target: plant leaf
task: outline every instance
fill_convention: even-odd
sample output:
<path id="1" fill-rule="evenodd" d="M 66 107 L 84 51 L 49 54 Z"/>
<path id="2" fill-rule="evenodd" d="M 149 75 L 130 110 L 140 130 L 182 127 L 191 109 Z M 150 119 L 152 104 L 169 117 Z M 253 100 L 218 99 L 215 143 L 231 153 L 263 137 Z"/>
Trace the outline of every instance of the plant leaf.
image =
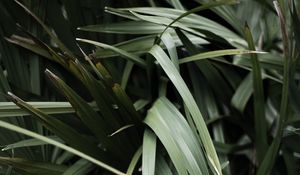
<path id="1" fill-rule="evenodd" d="M 211 162 L 212 166 L 216 168 L 218 174 L 222 174 L 221 172 L 221 168 L 216 151 L 213 145 L 212 140 L 210 136 L 207 128 L 201 113 L 192 95 L 184 81 L 175 67 L 163 50 L 158 45 L 154 45 L 152 49 L 148 52 L 151 54 L 155 57 L 162 67 L 182 97 L 184 102 L 187 106 L 195 123 L 201 139 L 201 141 L 208 157 L 211 157 Z"/>
<path id="2" fill-rule="evenodd" d="M 156 152 L 156 137 L 154 133 L 150 130 L 146 129 L 144 133 L 143 144 L 142 163 L 142 174 L 145 175 L 154 175 L 155 173 Z"/>
<path id="3" fill-rule="evenodd" d="M 44 113 L 49 114 L 57 114 L 74 113 L 75 111 L 69 102 L 26 102 L 30 105 L 40 110 Z M 0 102 L 0 117 L 5 117 L 24 116 L 29 115 L 31 114 L 26 111 L 25 111 L 12 102 Z M 97 111 L 98 109 L 98 107 L 94 104 L 90 103 L 93 109 Z"/>
<path id="4" fill-rule="evenodd" d="M 135 63 L 140 66 L 145 67 L 146 65 L 145 61 L 139 57 L 137 56 L 120 49 L 117 48 L 113 46 L 110 46 L 110 45 L 98 42 L 85 39 L 82 39 L 78 38 L 75 40 L 79 41 L 95 45 L 95 46 L 100 47 L 107 49 L 109 49 L 119 54 L 123 57 Z"/>
<path id="5" fill-rule="evenodd" d="M 110 157 L 106 156 L 104 152 L 99 149 L 96 145 L 81 135 L 71 127 L 67 125 L 59 120 L 49 116 L 41 111 L 35 108 L 34 108 L 22 100 L 11 93 L 9 91 L 8 95 L 14 103 L 23 109 L 27 111 L 38 118 L 42 123 L 42 124 L 59 137 L 72 146 L 73 146 L 77 149 L 82 151 L 91 156 L 94 156 L 98 158 L 107 159 L 108 163 L 112 160 L 109 160 L 111 156 Z M 76 135 L 76 137 L 73 136 Z"/>
<path id="6" fill-rule="evenodd" d="M 240 49 L 225 49 L 227 50 L 222 50 L 210 51 L 193 55 L 192 56 L 180 59 L 179 62 L 180 64 L 189 62 L 196 61 L 209 58 L 222 57 L 222 56 L 233 55 L 249 54 L 260 53 L 266 53 L 264 52 L 255 51 Z"/>
<path id="7" fill-rule="evenodd" d="M 132 158 L 132 159 L 128 167 L 126 175 L 132 175 L 135 169 L 140 158 L 142 154 L 142 147 L 140 147 L 136 152 Z"/>
<path id="8" fill-rule="evenodd" d="M 64 171 L 62 175 L 85 175 L 91 171 L 93 167 L 93 164 L 85 159 L 80 159 L 77 161 L 65 171 Z"/>
<path id="9" fill-rule="evenodd" d="M 6 145 L 3 149 L 2 147 L 2 151 L 5 151 L 13 149 L 27 147 L 34 146 L 38 146 L 47 144 L 47 143 L 37 139 L 29 139 L 20 141 L 17 142 L 12 144 Z M 65 142 L 56 136 L 46 136 L 50 139 L 55 140 L 58 142 L 62 143 Z"/>
<path id="10" fill-rule="evenodd" d="M 83 152 L 68 146 L 54 140 L 48 138 L 44 136 L 33 132 L 22 128 L 3 121 L 0 121 L 0 127 L 23 134 L 27 135 L 27 136 L 35 138 L 48 143 L 52 145 L 56 146 L 62 149 L 72 153 L 78 156 L 90 161 L 103 168 L 115 174 L 120 175 L 127 175 L 122 172 L 100 161 L 84 153 Z M 87 142 L 83 143 L 86 144 L 86 143 Z"/>
<path id="11" fill-rule="evenodd" d="M 27 160 L 19 158 L 0 157 L 0 164 L 5 165 L 12 166 L 17 169 L 31 174 L 38 175 L 42 175 L 40 174 L 47 175 L 60 175 L 65 171 L 67 167 L 62 165 L 58 165 L 49 163 L 37 162 Z"/>
<path id="12" fill-rule="evenodd" d="M 199 141 L 184 118 L 181 114 L 172 103 L 168 101 L 165 97 L 160 97 L 154 104 L 152 108 L 148 112 L 147 116 L 144 121 L 155 133 L 162 143 L 166 149 L 175 167 L 179 174 L 186 174 L 188 173 L 192 175 L 203 174 L 208 174 L 207 160 L 204 158 L 206 157 L 201 148 Z"/>

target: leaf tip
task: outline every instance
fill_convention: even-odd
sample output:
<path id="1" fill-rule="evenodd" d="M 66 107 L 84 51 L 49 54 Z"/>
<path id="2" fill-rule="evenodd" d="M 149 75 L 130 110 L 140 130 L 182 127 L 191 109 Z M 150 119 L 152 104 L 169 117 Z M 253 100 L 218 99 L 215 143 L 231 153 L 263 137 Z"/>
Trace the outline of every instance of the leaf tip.
<path id="1" fill-rule="evenodd" d="M 48 69 L 47 70 L 46 68 L 45 73 L 51 80 L 54 80 L 58 78 L 57 76 Z"/>
<path id="2" fill-rule="evenodd" d="M 16 103 L 22 99 L 19 98 L 11 92 L 9 91 L 7 92 L 7 96 L 12 102 Z"/>
<path id="3" fill-rule="evenodd" d="M 90 60 L 90 59 L 86 53 L 85 53 L 79 45 L 78 42 L 77 44 L 76 42 L 77 46 L 83 55 L 85 59 L 86 60 Z"/>
<path id="4" fill-rule="evenodd" d="M 12 96 L 14 96 L 14 94 L 9 91 L 8 90 L 7 95 Z"/>
<path id="5" fill-rule="evenodd" d="M 106 6 L 104 8 L 104 12 L 108 12 L 110 8 Z"/>

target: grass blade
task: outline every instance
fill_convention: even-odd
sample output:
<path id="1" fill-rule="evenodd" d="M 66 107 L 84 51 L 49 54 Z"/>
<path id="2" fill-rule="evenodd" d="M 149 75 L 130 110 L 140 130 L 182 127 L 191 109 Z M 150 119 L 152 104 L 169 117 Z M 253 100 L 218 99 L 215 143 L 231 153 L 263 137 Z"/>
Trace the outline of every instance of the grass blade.
<path id="1" fill-rule="evenodd" d="M 163 144 L 169 154 L 173 163 L 179 174 L 184 174 L 188 173 L 192 175 L 209 174 L 208 171 L 206 156 L 201 147 L 201 145 L 188 124 L 185 119 L 172 103 L 168 101 L 165 97 L 161 97 L 154 103 L 153 107 L 149 110 L 146 118 L 144 122 L 152 129 Z"/>
<path id="2" fill-rule="evenodd" d="M 27 111 L 38 118 L 42 123 L 45 127 L 69 144 L 77 149 L 82 151 L 91 156 L 94 156 L 98 158 L 103 158 L 107 159 L 108 162 L 110 162 L 109 157 L 104 154 L 96 145 L 81 135 L 71 127 L 62 122 L 61 121 L 49 116 L 41 111 L 35 108 L 34 108 L 22 100 L 11 93 L 7 93 L 13 102 L 17 104 L 18 106 Z M 73 136 L 76 135 L 76 137 Z"/>
<path id="3" fill-rule="evenodd" d="M 136 152 L 132 158 L 132 159 L 128 167 L 126 175 L 132 175 L 140 158 L 142 154 L 142 147 L 140 147 Z"/>
<path id="4" fill-rule="evenodd" d="M 122 34 L 156 34 L 162 32 L 164 28 L 164 26 L 144 21 L 125 21 L 127 22 L 113 23 L 102 25 L 93 25 L 81 27 L 76 28 L 79 30 L 93 32 L 109 33 Z"/>
<path id="5" fill-rule="evenodd" d="M 168 51 L 170 57 L 173 63 L 179 71 L 179 69 L 178 56 L 175 43 L 172 36 L 171 36 L 170 32 L 165 32 L 164 35 L 162 35 L 161 39 L 163 43 L 166 47 Z"/>
<path id="6" fill-rule="evenodd" d="M 24 48 L 30 50 L 35 53 L 45 57 L 51 59 L 51 54 L 50 56 L 49 52 L 39 45 L 32 40 L 17 35 L 13 35 L 9 38 L 6 38 L 7 41 L 11 43 L 15 44 Z"/>
<path id="7" fill-rule="evenodd" d="M 126 174 L 104 163 L 84 153 L 83 152 L 66 145 L 63 144 L 54 140 L 48 138 L 39 134 L 33 132 L 22 128 L 11 124 L 6 122 L 0 121 L 0 127 L 22 134 L 32 137 L 50 144 L 56 146 L 60 148 L 76 155 L 90 161 L 95 164 L 115 174 L 120 175 L 126 175 Z"/>
<path id="8" fill-rule="evenodd" d="M 121 84 L 122 89 L 126 90 L 127 84 L 130 77 L 130 75 L 132 71 L 134 64 L 133 62 L 129 61 L 127 61 L 127 62 L 124 69 L 122 77 Z"/>
<path id="9" fill-rule="evenodd" d="M 69 54 L 70 56 L 74 57 L 73 53 L 67 48 L 66 47 L 54 34 L 42 21 L 25 6 L 21 3 L 19 1 L 15 0 L 16 3 L 26 11 L 26 13 L 27 13 L 35 19 L 43 28 L 47 33 L 55 42 L 60 48 L 63 51 Z"/>
<path id="10" fill-rule="evenodd" d="M 184 10 L 184 8 L 181 2 L 179 1 L 181 0 L 170 0 L 170 3 L 177 9 Z"/>
<path id="11" fill-rule="evenodd" d="M 171 175 L 173 174 L 169 166 L 165 160 L 162 155 L 159 154 L 157 157 L 156 164 L 156 170 L 155 174 L 158 175 Z"/>
<path id="12" fill-rule="evenodd" d="M 279 17 L 279 18 L 281 29 L 283 39 L 284 53 L 284 60 L 283 79 L 282 94 L 280 108 L 280 114 L 278 130 L 277 131 L 276 136 L 273 141 L 266 154 L 258 170 L 257 175 L 263 175 L 270 174 L 276 160 L 281 141 L 285 123 L 287 119 L 288 114 L 289 94 L 290 69 L 290 63 L 291 59 L 289 54 L 290 54 L 289 46 L 288 41 L 288 35 L 286 29 L 286 24 L 284 15 L 281 10 L 282 8 L 278 3 L 277 1 L 274 1 L 274 5 Z"/>
<path id="13" fill-rule="evenodd" d="M 265 104 L 263 88 L 263 82 L 261 72 L 261 68 L 256 54 L 251 54 L 252 66 L 252 77 L 253 87 L 254 103 L 254 107 L 255 135 L 255 139 L 257 158 L 259 163 L 261 163 L 268 148 L 267 135 L 267 126 L 265 114 Z M 251 32 L 247 24 L 246 23 L 245 30 L 245 36 L 248 43 L 248 46 L 250 50 L 255 50 L 255 47 Z"/>
<path id="14" fill-rule="evenodd" d="M 218 157 L 211 138 L 205 123 L 202 115 L 192 95 L 184 81 L 180 75 L 176 68 L 165 53 L 158 45 L 154 45 L 152 49 L 148 52 L 150 53 L 155 57 L 162 67 L 182 97 L 184 102 L 187 106 L 191 114 L 194 121 L 199 132 L 200 137 L 206 152 L 207 156 L 211 158 L 210 162 L 212 166 L 216 168 L 218 174 L 222 174 L 221 172 L 221 168 Z"/>
<path id="15" fill-rule="evenodd" d="M 65 171 L 64 171 L 62 175 L 85 175 L 89 173 L 92 169 L 93 168 L 93 164 L 85 159 L 81 159 L 77 161 Z"/>
<path id="16" fill-rule="evenodd" d="M 18 158 L 0 157 L 0 164 L 4 165 L 13 166 L 13 168 L 20 170 L 24 172 L 29 173 L 35 175 L 42 175 L 40 174 L 47 175 L 60 175 L 65 171 L 67 167 L 66 166 L 53 164 L 48 163 L 36 162 Z"/>
<path id="17" fill-rule="evenodd" d="M 222 50 L 210 51 L 198 54 L 196 54 L 192 56 L 180 59 L 179 62 L 181 64 L 196 61 L 211 58 L 220 57 L 230 55 L 235 55 L 250 54 L 259 53 L 263 53 L 265 52 L 254 51 L 242 49 L 225 49 L 227 50 Z"/>
<path id="18" fill-rule="evenodd" d="M 43 113 L 48 114 L 60 114 L 71 113 L 75 113 L 75 111 L 74 109 L 69 102 L 26 102 L 30 105 L 42 111 Z M 26 111 L 22 110 L 22 109 L 12 102 L 0 102 L 0 118 L 3 117 L 26 116 L 31 114 Z M 90 103 L 90 104 L 94 110 L 98 110 L 98 107 L 94 104 Z"/>
<path id="19" fill-rule="evenodd" d="M 193 13 L 199 12 L 203 10 L 219 6 L 224 5 L 234 4 L 238 2 L 235 0 L 220 0 L 222 1 L 218 1 L 207 3 L 203 5 L 190 10 L 184 13 L 178 17 L 169 24 L 168 24 L 164 30 L 160 35 L 160 39 L 161 37 L 166 30 L 175 23 L 181 19 Z"/>
<path id="20" fill-rule="evenodd" d="M 154 175 L 155 173 L 156 152 L 156 137 L 154 133 L 150 130 L 146 129 L 144 133 L 143 144 L 142 163 L 142 174 L 145 175 Z"/>
<path id="21" fill-rule="evenodd" d="M 106 153 L 111 155 L 109 156 L 112 157 L 117 155 L 115 154 L 121 154 L 121 151 L 113 141 L 113 140 L 107 137 L 110 134 L 114 131 L 113 128 L 110 128 L 110 124 L 105 118 L 101 116 L 95 111 L 94 111 L 88 103 L 78 95 L 76 94 L 74 90 L 69 87 L 68 85 L 55 75 L 48 70 L 46 70 L 46 73 L 49 77 L 53 83 L 66 97 L 70 102 L 75 109 L 78 116 L 81 120 L 92 132 L 95 136 L 101 143 L 103 147 L 107 149 Z M 89 77 L 86 77 L 83 75 L 84 79 Z M 114 129 L 118 129 L 120 126 L 118 127 Z M 98 100 L 102 100 L 101 98 Z M 112 108 L 111 106 L 111 110 L 113 110 Z M 112 120 L 114 119 L 116 118 L 112 118 Z M 125 153 L 127 152 L 123 152 L 123 154 Z M 122 143 L 125 144 L 126 142 Z"/>
<path id="22" fill-rule="evenodd" d="M 253 93 L 253 76 L 251 71 L 244 79 L 240 84 L 236 90 L 231 100 L 231 102 L 232 106 L 239 110 L 241 112 L 243 112 L 250 98 L 252 93 Z"/>
<path id="23" fill-rule="evenodd" d="M 27 147 L 34 146 L 38 146 L 47 144 L 47 143 L 37 139 L 29 139 L 25 140 L 19 141 L 18 142 L 7 145 L 1 150 L 4 151 L 5 151 L 13 149 Z M 50 139 L 55 140 L 61 143 L 63 143 L 63 140 L 62 140 L 56 136 L 46 136 Z"/>
<path id="24" fill-rule="evenodd" d="M 95 46 L 100 47 L 102 48 L 111 50 L 119 54 L 123 57 L 135 63 L 140 66 L 145 67 L 146 65 L 145 61 L 137 56 L 133 54 L 129 53 L 125 51 L 110 45 L 98 42 L 85 39 L 82 39 L 78 38 L 75 40 L 79 41 L 95 45 Z"/>

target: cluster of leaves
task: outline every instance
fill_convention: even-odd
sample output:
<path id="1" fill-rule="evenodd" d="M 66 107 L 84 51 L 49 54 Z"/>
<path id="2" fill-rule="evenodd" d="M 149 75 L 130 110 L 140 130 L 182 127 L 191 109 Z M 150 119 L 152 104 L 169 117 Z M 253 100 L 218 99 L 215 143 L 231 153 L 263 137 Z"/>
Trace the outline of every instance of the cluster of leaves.
<path id="1" fill-rule="evenodd" d="M 126 174 L 165 175 L 178 174 L 182 175 L 233 174 L 296 174 L 299 161 L 299 109 L 300 101 L 298 85 L 298 60 L 300 47 L 299 24 L 299 3 L 295 1 L 278 1 L 270 2 L 266 0 L 247 1 L 223 0 L 217 1 L 201 0 L 185 3 L 175 0 L 160 2 L 151 0 L 142 3 L 138 1 L 119 2 L 118 7 L 105 7 L 110 5 L 95 0 L 83 1 L 60 0 L 15 2 L 8 0 L 0 1 L 1 13 L 0 44 L 1 60 L 0 69 L 1 89 L 0 104 L 1 127 L 0 142 L 3 146 L 0 163 L 7 168 L 1 169 L 0 174 L 75 174 Z"/>

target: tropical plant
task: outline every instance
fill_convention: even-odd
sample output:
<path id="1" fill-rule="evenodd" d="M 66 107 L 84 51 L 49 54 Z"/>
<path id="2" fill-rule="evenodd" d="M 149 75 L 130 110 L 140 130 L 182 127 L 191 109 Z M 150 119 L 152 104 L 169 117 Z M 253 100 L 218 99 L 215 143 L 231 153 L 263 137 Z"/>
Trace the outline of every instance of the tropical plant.
<path id="1" fill-rule="evenodd" d="M 273 1 L 262 0 L 250 1 L 222 0 L 218 1 L 200 0 L 186 2 L 175 0 L 141 2 L 132 0 L 120 2 L 116 5 L 95 0 L 83 1 L 56 0 L 50 1 L 16 1 L 2 0 L 0 4 L 1 11 L 0 46 L 1 59 L 0 74 L 0 101 L 1 130 L 0 142 L 3 147 L 0 157 L 0 162 L 5 168 L 0 169 L 0 174 L 50 174 L 76 175 L 93 174 L 193 175 L 224 174 L 283 174 L 296 175 L 299 165 L 299 107 L 300 101 L 298 85 L 299 30 L 299 14 L 300 7 L 297 1 Z"/>

